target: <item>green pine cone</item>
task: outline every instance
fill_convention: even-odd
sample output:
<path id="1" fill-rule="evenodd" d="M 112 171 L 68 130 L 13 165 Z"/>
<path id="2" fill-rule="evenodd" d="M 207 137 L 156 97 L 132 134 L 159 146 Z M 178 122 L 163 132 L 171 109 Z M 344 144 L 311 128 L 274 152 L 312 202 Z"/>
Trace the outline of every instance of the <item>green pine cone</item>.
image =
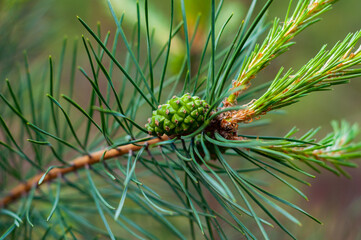
<path id="1" fill-rule="evenodd" d="M 153 111 L 152 117 L 148 119 L 148 124 L 145 125 L 150 135 L 161 136 L 165 134 L 169 136 L 175 136 L 186 135 L 191 133 L 195 131 L 198 127 L 202 125 L 205 119 L 205 116 L 209 106 L 205 101 L 196 96 L 192 96 L 188 93 L 179 98 L 175 96 L 164 104 L 158 106 L 157 110 Z"/>

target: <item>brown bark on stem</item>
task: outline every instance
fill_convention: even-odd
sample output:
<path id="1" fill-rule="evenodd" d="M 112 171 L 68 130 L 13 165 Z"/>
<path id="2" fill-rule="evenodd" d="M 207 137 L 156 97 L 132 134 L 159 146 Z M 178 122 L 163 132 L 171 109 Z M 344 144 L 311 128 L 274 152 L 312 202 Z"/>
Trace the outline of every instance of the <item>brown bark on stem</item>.
<path id="1" fill-rule="evenodd" d="M 39 181 L 44 174 L 43 172 L 39 174 L 30 179 L 26 182 L 18 185 L 12 189 L 8 196 L 0 200 L 0 209 L 15 201 L 19 198 L 25 194 L 29 192 L 34 185 L 37 187 L 58 177 L 85 167 L 85 166 L 94 164 L 99 162 L 103 155 L 105 151 L 106 151 L 103 159 L 105 160 L 117 157 L 126 154 L 130 151 L 136 151 L 140 150 L 143 146 L 137 146 L 132 144 L 128 144 L 114 149 L 106 150 L 102 150 L 98 151 L 86 156 L 81 156 L 77 158 L 70 162 L 70 166 L 63 168 L 55 168 L 50 170 L 47 174 L 43 180 L 41 184 L 38 184 Z M 150 140 L 145 142 L 140 142 L 136 144 L 141 145 L 147 144 L 150 145 L 160 142 L 165 141 L 169 139 L 165 134 L 164 136 Z"/>

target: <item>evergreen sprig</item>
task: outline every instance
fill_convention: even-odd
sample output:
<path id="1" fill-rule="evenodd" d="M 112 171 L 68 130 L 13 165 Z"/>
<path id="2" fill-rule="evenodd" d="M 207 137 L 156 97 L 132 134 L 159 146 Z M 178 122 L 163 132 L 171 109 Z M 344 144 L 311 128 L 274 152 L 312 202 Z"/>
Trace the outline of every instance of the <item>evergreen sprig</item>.
<path id="1" fill-rule="evenodd" d="M 300 225 L 294 210 L 320 223 L 320 221 L 270 188 L 270 181 L 277 181 L 303 198 L 308 198 L 299 188 L 299 184 L 309 185 L 305 178 L 314 177 L 313 172 L 323 168 L 338 174 L 348 175 L 342 167 L 356 167 L 351 160 L 361 156 L 361 144 L 356 142 L 357 125 L 332 123 L 334 131 L 318 142 L 315 138 L 318 129 L 312 129 L 299 139 L 295 137 L 296 129 L 292 129 L 285 137 L 240 135 L 237 131 L 237 127 L 249 128 L 263 122 L 246 123 L 273 109 L 278 109 L 293 103 L 310 92 L 327 89 L 331 85 L 345 83 L 347 79 L 360 76 L 361 70 L 352 68 L 361 62 L 361 50 L 354 47 L 361 33 L 351 34 L 329 51 L 322 48 L 319 54 L 294 75 L 290 69 L 282 78 L 282 69 L 272 83 L 248 89 L 250 80 L 273 59 L 288 49 L 295 35 L 318 20 L 319 15 L 328 10 L 335 1 L 318 0 L 298 1 L 294 13 L 290 16 L 290 4 L 283 24 L 276 18 L 265 40 L 260 46 L 256 45 L 258 36 L 264 31 L 265 14 L 273 0 L 268 0 L 255 15 L 256 1 L 252 2 L 249 10 L 230 44 L 223 36 L 233 14 L 220 23 L 218 18 L 224 2 L 211 1 L 210 25 L 203 49 L 199 50 L 199 63 L 191 56 L 199 21 L 195 24 L 193 36 L 189 35 L 186 4 L 181 0 L 182 21 L 176 22 L 174 0 L 169 3 L 170 17 L 168 40 L 161 46 L 155 46 L 150 17 L 151 2 L 135 2 L 136 25 L 124 27 L 124 12 L 119 18 L 110 1 L 106 1 L 115 22 L 116 32 L 103 34 L 99 23 L 94 31 L 81 17 L 77 18 L 86 31 L 81 40 L 83 54 L 79 51 L 78 41 L 74 41 L 69 61 L 65 61 L 69 41 L 64 38 L 59 60 L 50 56 L 42 73 L 32 70 L 25 54 L 25 72 L 27 87 L 9 78 L 0 97 L 4 107 L 0 111 L 1 138 L 0 145 L 0 239 L 94 239 L 160 239 L 164 238 L 195 239 L 228 239 L 231 231 L 237 233 L 237 238 L 252 239 L 270 239 L 270 227 L 276 226 L 292 238 L 297 239 L 288 229 L 288 221 Z M 145 113 L 151 115 L 159 103 L 165 102 L 174 95 L 180 96 L 189 91 L 209 103 L 202 113 L 197 130 L 174 136 L 150 137 L 142 125 L 146 123 Z M 176 73 L 170 71 L 172 40 L 184 31 L 184 56 Z M 176 96 L 172 103 L 178 115 L 192 114 L 197 100 L 188 102 L 185 98 L 179 110 Z M 237 98 L 250 99 L 268 87 L 264 95 L 244 106 L 232 106 Z M 84 95 L 76 88 L 76 82 L 88 85 L 88 92 Z M 87 60 L 90 66 L 76 68 L 78 58 Z M 162 117 L 169 114 L 167 106 L 160 105 Z M 71 71 L 66 77 L 64 67 L 69 62 Z M 240 77 L 232 85 L 229 80 L 236 75 Z M 69 78 L 70 88 L 62 88 Z M 229 82 L 231 91 L 223 91 Z M 228 96 L 229 104 L 221 103 Z M 216 24 L 221 24 L 221 29 L 217 32 Z M 119 52 L 119 42 L 125 45 Z M 157 127 L 162 127 L 159 122 L 153 121 Z M 131 29 L 131 35 L 124 29 Z"/>
<path id="2" fill-rule="evenodd" d="M 259 154 L 266 155 L 279 159 L 282 159 L 286 162 L 302 170 L 302 167 L 297 166 L 297 161 L 302 162 L 318 172 L 320 172 L 317 167 L 320 167 L 330 171 L 338 175 L 341 174 L 350 177 L 341 167 L 356 167 L 358 165 L 348 160 L 361 157 L 361 152 L 360 150 L 361 142 L 357 143 L 354 142 L 359 132 L 359 129 L 357 125 L 351 125 L 344 121 L 340 123 L 333 121 L 332 123 L 333 131 L 319 141 L 317 142 L 313 138 L 319 129 L 311 130 L 304 135 L 299 139 L 302 141 L 313 143 L 312 145 L 308 145 L 301 142 L 299 143 L 294 142 L 282 141 L 271 146 L 262 146 L 251 150 Z M 289 138 L 299 130 L 293 129 L 284 137 Z"/>
<path id="3" fill-rule="evenodd" d="M 255 48 L 247 57 L 243 63 L 239 74 L 236 80 L 233 81 L 232 86 L 232 90 L 239 87 L 243 90 L 233 92 L 227 99 L 225 103 L 227 106 L 231 106 L 235 104 L 238 96 L 241 92 L 246 90 L 249 86 L 251 80 L 256 77 L 257 73 L 270 64 L 270 61 L 287 51 L 289 47 L 295 44 L 294 42 L 290 42 L 294 37 L 306 28 L 320 20 L 318 17 L 323 13 L 330 9 L 335 0 L 309 0 L 305 1 L 298 1 L 297 5 L 291 16 L 289 16 L 292 2 L 291 0 L 284 20 L 282 24 L 280 18 L 275 18 L 271 27 L 266 37 L 261 45 L 256 44 Z"/>
<path id="4" fill-rule="evenodd" d="M 337 43 L 331 50 L 326 50 L 326 45 L 319 51 L 317 55 L 313 58 L 298 71 L 294 74 L 292 69 L 288 70 L 282 77 L 283 67 L 279 72 L 266 92 L 260 97 L 247 104 L 247 107 L 232 115 L 232 120 L 241 121 L 248 121 L 255 117 L 265 114 L 272 110 L 279 109 L 299 101 L 298 99 L 307 95 L 312 92 L 319 91 L 328 90 L 330 86 L 334 85 L 347 83 L 349 79 L 361 76 L 361 68 L 353 68 L 361 63 L 361 46 L 355 49 L 357 43 L 361 37 L 361 30 L 353 34 L 348 34 L 346 38 L 341 42 Z"/>

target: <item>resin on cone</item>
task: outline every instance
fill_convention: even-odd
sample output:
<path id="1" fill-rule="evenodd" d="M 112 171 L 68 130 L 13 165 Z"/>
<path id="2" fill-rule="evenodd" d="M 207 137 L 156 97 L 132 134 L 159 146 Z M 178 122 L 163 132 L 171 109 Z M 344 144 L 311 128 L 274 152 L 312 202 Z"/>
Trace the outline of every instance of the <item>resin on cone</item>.
<path id="1" fill-rule="evenodd" d="M 176 136 L 185 135 L 189 134 L 193 132 L 204 123 L 205 118 L 209 105 L 203 100 L 196 96 L 192 96 L 188 93 L 180 97 L 175 96 L 164 104 L 158 106 L 157 110 L 153 111 L 152 117 L 148 119 L 148 123 L 145 125 L 150 135 L 161 136 L 165 134 L 168 136 Z"/>

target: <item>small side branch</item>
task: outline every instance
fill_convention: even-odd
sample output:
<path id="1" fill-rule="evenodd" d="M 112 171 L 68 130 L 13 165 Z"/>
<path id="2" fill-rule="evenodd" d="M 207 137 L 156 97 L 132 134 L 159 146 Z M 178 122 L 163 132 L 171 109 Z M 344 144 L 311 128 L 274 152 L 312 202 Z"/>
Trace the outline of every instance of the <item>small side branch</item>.
<path id="1" fill-rule="evenodd" d="M 240 87 L 242 90 L 232 92 L 223 102 L 226 107 L 236 105 L 237 97 L 244 91 L 249 88 L 251 80 L 255 78 L 260 71 L 270 64 L 271 61 L 283 53 L 288 51 L 289 47 L 293 45 L 291 41 L 295 36 L 309 26 L 318 21 L 318 18 L 320 14 L 330 9 L 335 0 L 305 0 L 300 2 L 299 0 L 294 12 L 291 16 L 287 16 L 283 24 L 277 17 L 273 22 L 273 25 L 269 31 L 267 36 L 261 45 L 256 45 L 253 51 L 245 60 L 241 68 L 240 74 L 236 80 L 234 80 L 230 89 L 233 90 Z"/>
<path id="2" fill-rule="evenodd" d="M 75 171 L 78 169 L 84 168 L 85 166 L 90 165 L 97 163 L 102 159 L 105 160 L 117 157 L 126 154 L 130 151 L 137 151 L 141 149 L 143 144 L 151 145 L 160 142 L 165 141 L 169 139 L 165 134 L 164 136 L 147 141 L 138 143 L 138 145 L 129 144 L 114 149 L 108 150 L 102 150 L 98 151 L 86 156 L 82 156 L 77 158 L 70 162 L 70 166 L 63 168 L 55 168 L 50 170 L 40 184 L 37 184 L 44 174 L 44 173 L 39 174 L 30 179 L 26 182 L 18 185 L 12 189 L 8 196 L 0 200 L 0 209 L 5 207 L 9 204 L 15 201 L 25 194 L 31 190 L 34 185 L 39 186 L 56 178 L 60 175 L 61 176 Z"/>

